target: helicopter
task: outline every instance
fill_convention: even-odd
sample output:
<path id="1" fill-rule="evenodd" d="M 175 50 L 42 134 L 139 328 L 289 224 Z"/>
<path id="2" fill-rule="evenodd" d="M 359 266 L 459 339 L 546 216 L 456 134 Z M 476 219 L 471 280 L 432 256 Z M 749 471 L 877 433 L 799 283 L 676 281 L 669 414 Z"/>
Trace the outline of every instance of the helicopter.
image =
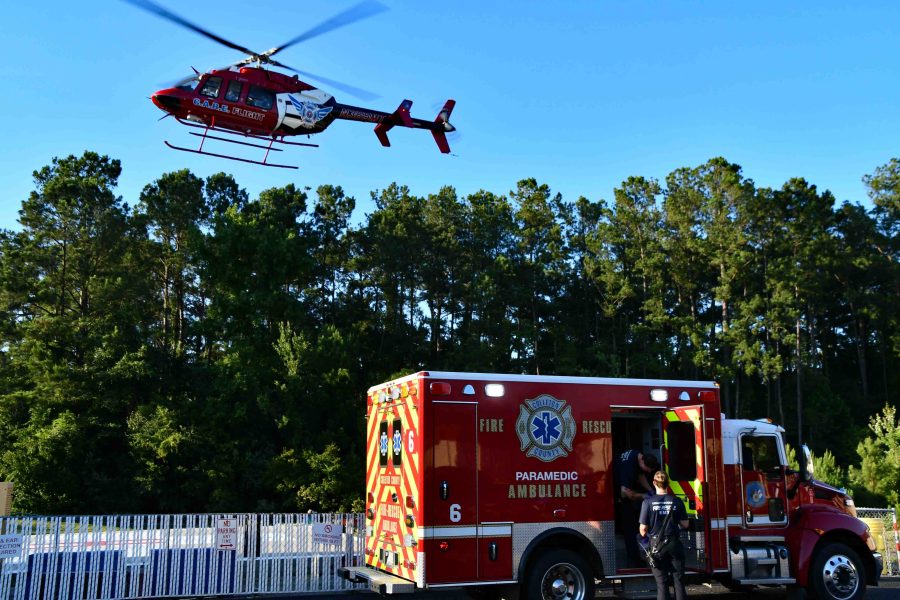
<path id="1" fill-rule="evenodd" d="M 194 74 L 152 94 L 150 98 L 155 106 L 184 125 L 203 130 L 189 133 L 200 138 L 199 147 L 191 148 L 164 142 L 171 149 L 271 167 L 296 169 L 296 166 L 270 162 L 269 153 L 282 151 L 281 146 L 318 147 L 318 144 L 291 141 L 285 138 L 321 133 L 336 120 L 345 120 L 375 123 L 374 131 L 380 143 L 387 148 L 391 145 L 387 133 L 395 126 L 429 130 L 441 152 L 448 155 L 450 148 L 445 134 L 456 130 L 449 120 L 455 104 L 454 99 L 448 99 L 432 121 L 410 117 L 412 101 L 405 98 L 392 113 L 337 102 L 334 96 L 300 79 L 312 79 L 360 98 L 373 99 L 374 95 L 359 88 L 292 68 L 273 58 L 278 53 L 296 44 L 386 10 L 385 6 L 374 0 L 364 0 L 281 45 L 262 52 L 256 52 L 219 36 L 192 23 L 150 0 L 125 0 L 130 4 L 177 24 L 227 47 L 245 54 L 245 58 L 226 67 L 201 73 L 194 68 Z M 204 145 L 208 139 L 266 150 L 261 161 L 205 150 Z M 273 70 L 267 66 L 293 71 L 292 76 Z"/>

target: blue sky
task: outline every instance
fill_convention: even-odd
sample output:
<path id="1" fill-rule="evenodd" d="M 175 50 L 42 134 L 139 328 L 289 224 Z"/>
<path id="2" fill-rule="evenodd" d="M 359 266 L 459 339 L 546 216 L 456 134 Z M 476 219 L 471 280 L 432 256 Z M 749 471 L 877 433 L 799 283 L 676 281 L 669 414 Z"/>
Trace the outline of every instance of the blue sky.
<path id="1" fill-rule="evenodd" d="M 373 209 L 368 193 L 397 181 L 421 196 L 453 184 L 462 195 L 483 189 L 506 194 L 522 178 L 535 177 L 573 202 L 579 196 L 612 200 L 614 188 L 630 174 L 661 178 L 677 167 L 698 165 L 719 154 L 738 164 L 760 185 L 779 187 L 789 178 L 800 175 L 843 200 L 867 203 L 861 177 L 900 153 L 900 34 L 900 3 L 669 2 L 531 1 L 505 2 L 382 0 L 391 10 L 287 50 L 277 57 L 288 65 L 373 91 L 382 97 L 368 103 L 335 91 L 337 101 L 391 111 L 406 97 L 414 101 L 412 116 L 432 119 L 446 97 L 458 100 L 452 120 L 461 135 L 451 143 L 455 156 L 441 155 L 427 132 L 393 129 L 391 148 L 381 148 L 369 124 L 339 121 L 313 139 L 321 148 L 291 148 L 277 157 L 300 170 L 271 169 L 171 151 L 162 141 L 191 145 L 187 130 L 162 114 L 147 98 L 153 91 L 197 68 L 204 71 L 241 59 L 239 54 L 118 0 L 10 2 L 3 7 L 0 47 L 6 59 L 0 109 L 6 135 L 0 153 L 0 228 L 14 228 L 19 205 L 33 188 L 32 173 L 53 158 L 93 150 L 123 160 L 119 192 L 127 203 L 136 204 L 141 188 L 166 172 L 187 167 L 200 176 L 227 171 L 253 196 L 269 186 L 338 184 L 357 199 L 357 218 Z M 181 3 L 159 0 L 160 4 L 223 37 L 259 51 L 278 45 L 354 3 L 327 0 Z"/>

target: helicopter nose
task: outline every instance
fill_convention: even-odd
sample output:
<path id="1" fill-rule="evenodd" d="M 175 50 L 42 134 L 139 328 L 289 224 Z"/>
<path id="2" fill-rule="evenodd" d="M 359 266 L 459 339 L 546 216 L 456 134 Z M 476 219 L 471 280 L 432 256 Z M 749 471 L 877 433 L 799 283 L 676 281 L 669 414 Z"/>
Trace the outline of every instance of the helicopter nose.
<path id="1" fill-rule="evenodd" d="M 180 98 L 173 95 L 162 93 L 156 93 L 151 96 L 152 102 L 159 108 L 167 112 L 174 113 L 178 111 L 180 107 Z"/>

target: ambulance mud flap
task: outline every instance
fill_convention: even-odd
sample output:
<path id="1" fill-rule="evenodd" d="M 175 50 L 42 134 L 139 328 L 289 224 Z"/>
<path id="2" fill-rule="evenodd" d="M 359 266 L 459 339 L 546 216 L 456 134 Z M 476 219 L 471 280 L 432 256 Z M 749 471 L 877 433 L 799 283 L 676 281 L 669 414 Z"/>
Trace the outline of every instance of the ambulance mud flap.
<path id="1" fill-rule="evenodd" d="M 354 583 L 366 583 L 370 590 L 382 595 L 387 594 L 394 594 L 413 593 L 415 590 L 415 584 L 408 580 L 367 567 L 342 567 L 337 570 L 340 577 Z"/>

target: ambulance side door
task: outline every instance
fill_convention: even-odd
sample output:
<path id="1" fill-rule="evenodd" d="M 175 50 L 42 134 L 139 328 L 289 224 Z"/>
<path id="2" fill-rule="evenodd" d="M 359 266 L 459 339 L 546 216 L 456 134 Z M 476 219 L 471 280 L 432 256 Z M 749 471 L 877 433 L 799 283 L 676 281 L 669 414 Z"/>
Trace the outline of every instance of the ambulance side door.
<path id="1" fill-rule="evenodd" d="M 477 576 L 478 558 L 477 545 L 477 404 L 469 402 L 434 401 L 432 407 L 433 439 L 434 443 L 432 488 L 426 491 L 431 518 L 428 536 L 426 540 L 426 579 L 429 584 L 476 581 Z"/>
<path id="2" fill-rule="evenodd" d="M 669 476 L 671 492 L 684 502 L 690 524 L 689 531 L 681 533 L 686 553 L 686 568 L 701 569 L 705 568 L 706 558 L 704 553 L 706 534 L 706 512 L 704 504 L 704 491 L 706 462 L 703 423 L 703 407 L 699 405 L 681 407 L 666 411 L 663 418 L 664 444 L 664 460 L 666 472 Z"/>

